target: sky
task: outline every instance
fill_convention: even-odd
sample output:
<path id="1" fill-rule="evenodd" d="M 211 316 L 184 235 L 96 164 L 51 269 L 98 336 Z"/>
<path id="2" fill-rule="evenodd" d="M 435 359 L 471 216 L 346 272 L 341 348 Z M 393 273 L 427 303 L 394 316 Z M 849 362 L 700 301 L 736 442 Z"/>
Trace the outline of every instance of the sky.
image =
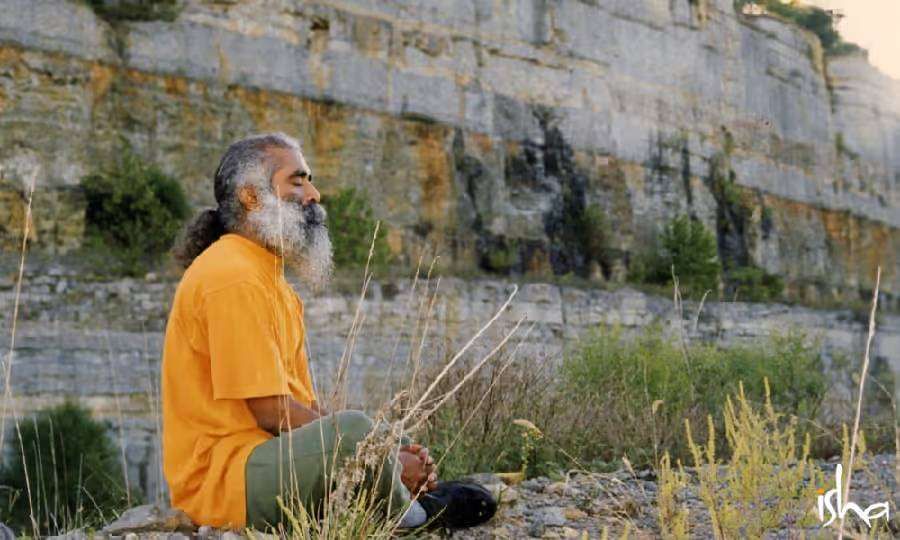
<path id="1" fill-rule="evenodd" d="M 845 16 L 838 28 L 844 40 L 855 43 L 869 50 L 869 61 L 882 71 L 900 81 L 900 0 L 808 0 L 809 3 L 828 9 L 840 9 Z"/>

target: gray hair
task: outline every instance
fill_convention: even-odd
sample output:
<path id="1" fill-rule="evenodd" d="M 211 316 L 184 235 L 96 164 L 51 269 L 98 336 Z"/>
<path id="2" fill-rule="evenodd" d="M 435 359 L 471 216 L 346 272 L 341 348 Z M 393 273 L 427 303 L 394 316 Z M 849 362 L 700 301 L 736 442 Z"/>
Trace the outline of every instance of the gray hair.
<path id="1" fill-rule="evenodd" d="M 268 150 L 276 148 L 300 151 L 301 147 L 297 140 L 281 132 L 254 135 L 237 141 L 231 144 L 222 157 L 214 175 L 214 194 L 218 207 L 214 209 L 207 209 L 200 213 L 186 228 L 181 241 L 175 252 L 176 259 L 186 268 L 204 250 L 226 232 L 239 232 L 243 225 L 246 211 L 237 196 L 239 188 L 245 185 L 251 185 L 263 192 L 271 191 L 271 178 L 276 169 L 276 164 Z"/>
<path id="2" fill-rule="evenodd" d="M 231 144 L 223 156 L 214 176 L 214 192 L 223 226 L 229 233 L 238 231 L 242 223 L 245 211 L 237 197 L 238 189 L 244 185 L 251 185 L 263 191 L 271 191 L 271 178 L 277 166 L 268 151 L 273 148 L 290 149 L 300 151 L 300 146 L 297 140 L 281 132 L 276 132 L 251 136 Z"/>

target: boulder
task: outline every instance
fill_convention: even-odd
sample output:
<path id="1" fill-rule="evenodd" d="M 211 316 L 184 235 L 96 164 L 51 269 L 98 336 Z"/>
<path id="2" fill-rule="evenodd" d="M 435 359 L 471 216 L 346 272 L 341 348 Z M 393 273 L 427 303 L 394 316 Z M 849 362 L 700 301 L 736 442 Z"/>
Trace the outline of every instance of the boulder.
<path id="1" fill-rule="evenodd" d="M 143 505 L 126 510 L 119 518 L 102 529 L 102 533 L 118 536 L 130 533 L 151 532 L 180 532 L 191 533 L 195 528 L 193 522 L 183 511 L 173 508 L 155 505 Z"/>

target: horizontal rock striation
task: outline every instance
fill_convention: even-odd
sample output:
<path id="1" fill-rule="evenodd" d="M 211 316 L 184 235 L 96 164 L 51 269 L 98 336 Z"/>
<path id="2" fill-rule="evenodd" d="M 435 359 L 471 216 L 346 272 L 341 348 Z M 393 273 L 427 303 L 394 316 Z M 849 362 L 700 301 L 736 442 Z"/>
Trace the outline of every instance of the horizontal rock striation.
<path id="1" fill-rule="evenodd" d="M 33 243 L 53 253 L 78 247 L 84 227 L 84 203 L 75 187 L 82 176 L 110 161 L 125 143 L 181 180 L 197 205 L 211 202 L 210 176 L 226 143 L 252 131 L 280 129 L 300 136 L 325 194 L 350 185 L 367 190 L 379 216 L 393 226 L 387 242 L 409 262 L 424 248 L 443 254 L 454 268 L 546 275 L 571 273 L 621 281 L 634 259 L 650 248 L 661 223 L 678 214 L 692 214 L 718 233 L 720 255 L 730 266 L 756 266 L 785 277 L 791 298 L 850 302 L 869 296 L 877 265 L 883 266 L 886 301 L 897 303 L 900 253 L 900 83 L 877 72 L 860 56 L 825 58 L 814 35 L 771 17 L 737 15 L 730 0 L 498 2 L 327 0 L 316 1 L 186 0 L 174 21 L 107 22 L 81 3 L 62 0 L 1 0 L 0 9 L 0 240 L 9 249 L 18 244 L 30 175 L 37 175 Z M 574 226 L 592 207 L 601 210 L 610 232 L 602 261 L 591 260 L 585 234 Z"/>

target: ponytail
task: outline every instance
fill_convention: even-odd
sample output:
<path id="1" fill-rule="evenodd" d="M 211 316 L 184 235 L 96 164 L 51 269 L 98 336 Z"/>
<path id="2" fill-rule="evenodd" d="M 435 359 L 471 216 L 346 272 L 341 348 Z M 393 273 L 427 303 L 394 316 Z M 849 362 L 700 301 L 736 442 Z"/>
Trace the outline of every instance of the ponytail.
<path id="1" fill-rule="evenodd" d="M 174 251 L 175 258 L 185 269 L 208 247 L 226 232 L 220 210 L 211 208 L 203 211 L 185 228 L 183 236 Z"/>

